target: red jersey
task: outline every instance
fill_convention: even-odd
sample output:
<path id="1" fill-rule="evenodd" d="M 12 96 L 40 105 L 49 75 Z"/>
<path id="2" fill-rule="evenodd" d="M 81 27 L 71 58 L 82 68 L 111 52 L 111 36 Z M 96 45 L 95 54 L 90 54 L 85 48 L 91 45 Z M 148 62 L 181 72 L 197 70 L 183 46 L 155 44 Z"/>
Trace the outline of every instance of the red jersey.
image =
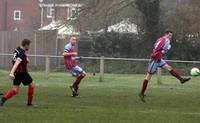
<path id="1" fill-rule="evenodd" d="M 72 56 L 65 56 L 64 58 L 64 62 L 67 69 L 71 69 L 76 66 L 76 59 Z M 70 43 L 69 43 L 65 46 L 64 51 L 65 52 L 72 53 L 73 52 L 77 52 L 74 46 Z"/>
<path id="2" fill-rule="evenodd" d="M 165 53 L 171 48 L 170 41 L 166 36 L 162 36 L 164 37 L 159 38 L 156 42 L 154 46 L 153 53 L 151 53 L 151 59 L 152 59 L 156 62 L 158 62 L 162 57 L 164 53 Z"/>

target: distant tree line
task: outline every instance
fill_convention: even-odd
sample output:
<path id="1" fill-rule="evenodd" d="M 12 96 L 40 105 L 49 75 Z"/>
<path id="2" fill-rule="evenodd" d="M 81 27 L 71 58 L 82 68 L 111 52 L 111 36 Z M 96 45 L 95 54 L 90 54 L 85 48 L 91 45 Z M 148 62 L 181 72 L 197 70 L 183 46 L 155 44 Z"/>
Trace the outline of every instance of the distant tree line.
<path id="1" fill-rule="evenodd" d="M 101 56 L 101 55 L 113 57 L 124 57 L 145 58 L 149 58 L 149 55 L 157 38 L 162 35 L 165 29 L 171 29 L 174 33 L 172 44 L 172 49 L 165 58 L 170 59 L 193 60 L 200 60 L 200 32 L 199 34 L 200 26 L 200 10 L 199 8 L 200 2 L 194 2 L 195 0 L 190 1 L 192 2 L 185 2 L 177 4 L 174 6 L 169 6 L 165 5 L 162 1 L 158 0 L 136 0 L 132 6 L 136 8 L 138 13 L 136 14 L 140 14 L 138 21 L 136 21 L 139 27 L 139 35 L 131 34 L 121 34 L 114 32 L 108 32 L 93 36 L 92 50 L 90 54 L 93 55 Z"/>

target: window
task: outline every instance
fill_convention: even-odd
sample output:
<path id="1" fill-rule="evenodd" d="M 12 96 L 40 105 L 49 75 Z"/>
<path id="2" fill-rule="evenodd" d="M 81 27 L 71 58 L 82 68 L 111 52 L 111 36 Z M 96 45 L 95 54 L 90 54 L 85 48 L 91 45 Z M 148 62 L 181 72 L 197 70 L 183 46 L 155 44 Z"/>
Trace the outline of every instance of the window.
<path id="1" fill-rule="evenodd" d="M 14 20 L 21 20 L 21 11 L 19 10 L 14 10 Z"/>
<path id="2" fill-rule="evenodd" d="M 76 18 L 77 14 L 77 12 L 76 8 L 69 8 L 68 11 L 69 18 Z"/>
<path id="3" fill-rule="evenodd" d="M 51 7 L 48 7 L 47 10 L 47 18 L 51 18 L 54 17 L 55 13 L 55 9 Z"/>

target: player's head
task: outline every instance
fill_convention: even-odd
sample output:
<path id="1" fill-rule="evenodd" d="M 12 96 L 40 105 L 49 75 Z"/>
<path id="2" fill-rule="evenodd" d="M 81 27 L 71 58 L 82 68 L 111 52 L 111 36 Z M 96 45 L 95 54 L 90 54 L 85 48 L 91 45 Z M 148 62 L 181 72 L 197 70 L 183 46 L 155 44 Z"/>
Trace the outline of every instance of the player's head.
<path id="1" fill-rule="evenodd" d="M 169 39 L 172 39 L 173 33 L 172 31 L 168 30 L 167 31 L 166 29 L 165 34 Z"/>
<path id="2" fill-rule="evenodd" d="M 28 39 L 24 39 L 23 41 L 22 39 L 21 45 L 25 51 L 28 51 L 30 47 L 31 41 Z"/>
<path id="3" fill-rule="evenodd" d="M 72 45 L 75 45 L 77 41 L 77 38 L 75 36 L 71 36 L 73 37 L 70 37 L 70 41 Z"/>

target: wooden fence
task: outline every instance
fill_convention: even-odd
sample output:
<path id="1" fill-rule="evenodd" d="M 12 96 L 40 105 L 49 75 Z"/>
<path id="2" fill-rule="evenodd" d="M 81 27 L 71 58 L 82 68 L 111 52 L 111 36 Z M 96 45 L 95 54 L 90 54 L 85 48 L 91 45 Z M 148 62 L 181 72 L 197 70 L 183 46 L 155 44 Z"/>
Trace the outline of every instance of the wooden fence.
<path id="1" fill-rule="evenodd" d="M 102 82 L 103 82 L 105 78 L 104 77 L 105 69 L 107 65 L 108 62 L 104 62 L 110 60 L 118 62 L 123 61 L 138 62 L 138 64 L 142 62 L 147 62 L 150 60 L 148 59 L 141 59 L 125 58 L 110 58 L 102 56 L 103 57 L 82 57 L 82 59 L 87 60 L 92 60 L 99 61 L 99 63 L 100 63 L 98 67 L 99 67 L 99 81 Z M 43 66 L 44 68 L 44 73 L 45 71 L 47 78 L 49 74 L 50 73 L 52 64 L 51 61 L 53 59 L 57 59 L 61 58 L 62 60 L 63 56 L 58 56 L 42 55 L 29 55 L 29 57 L 32 57 L 43 58 L 44 62 Z M 192 65 L 189 67 L 200 66 L 200 61 L 190 61 L 174 60 L 167 60 L 165 61 L 170 62 L 171 65 L 172 63 L 179 64 L 188 64 Z M 157 83 L 160 84 L 162 83 L 162 73 L 163 75 L 161 68 L 159 68 L 157 72 Z M 1 54 L 0 52 L 0 57 L 12 57 L 13 54 Z M 62 67 L 64 70 L 64 63 L 61 64 L 63 65 Z M 187 71 L 191 69 L 190 67 Z M 55 60 L 54 61 L 53 63 L 55 63 Z M 136 73 L 131 73 L 134 74 Z M 1 63 L 0 65 L 1 67 Z M 188 67 L 187 65 L 186 67 Z"/>

